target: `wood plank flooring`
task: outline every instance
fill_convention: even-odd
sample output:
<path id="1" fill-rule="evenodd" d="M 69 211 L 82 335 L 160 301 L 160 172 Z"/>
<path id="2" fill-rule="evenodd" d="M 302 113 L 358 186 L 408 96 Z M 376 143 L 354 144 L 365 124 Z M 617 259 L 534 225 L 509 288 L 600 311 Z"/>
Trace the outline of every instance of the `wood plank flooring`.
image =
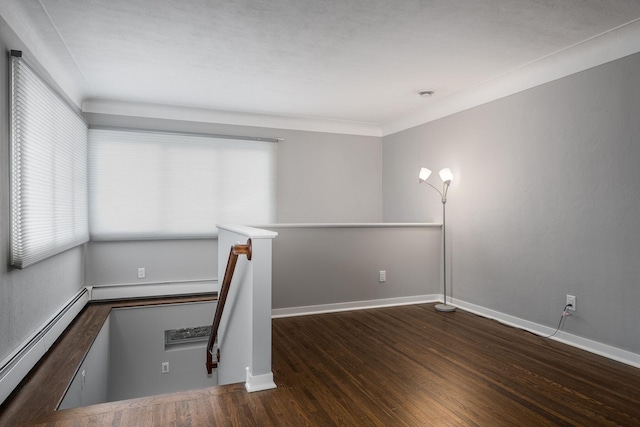
<path id="1" fill-rule="evenodd" d="M 97 405 L 55 412 L 41 413 L 28 419 L 27 424 L 42 426 L 441 426 L 640 426 L 640 370 L 458 310 L 454 313 L 437 313 L 432 304 L 425 304 L 280 319 L 273 319 L 273 370 L 278 389 L 248 394 L 239 384 Z M 7 419 L 0 415 L 0 426 L 21 424 L 2 424 Z"/>

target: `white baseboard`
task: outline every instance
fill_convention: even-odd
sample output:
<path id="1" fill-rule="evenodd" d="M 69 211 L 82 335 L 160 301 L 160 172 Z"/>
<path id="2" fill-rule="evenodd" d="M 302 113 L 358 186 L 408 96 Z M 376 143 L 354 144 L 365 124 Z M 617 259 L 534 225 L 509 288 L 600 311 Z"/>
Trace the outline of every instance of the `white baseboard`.
<path id="1" fill-rule="evenodd" d="M 246 378 L 245 387 L 248 392 L 253 392 L 277 388 L 276 384 L 273 380 L 273 374 L 274 373 L 270 372 L 266 374 L 258 375 L 252 375 L 249 367 L 246 367 Z"/>
<path id="2" fill-rule="evenodd" d="M 640 368 L 640 354 L 634 353 L 595 341 L 580 337 L 566 332 L 560 331 L 554 336 L 549 338 L 613 360 L 629 365 Z M 464 310 L 484 317 L 493 319 L 501 323 L 531 332 L 531 333 L 542 336 L 547 336 L 554 333 L 556 329 L 535 323 L 513 316 L 453 298 L 451 302 L 454 306 L 458 307 Z"/>
<path id="3" fill-rule="evenodd" d="M 439 295 L 423 295 L 407 297 L 402 297 L 372 300 L 348 302 L 306 306 L 272 309 L 272 318 L 278 318 L 327 313 L 367 309 L 385 307 L 437 302 L 441 300 Z"/>
<path id="4" fill-rule="evenodd" d="M 0 404 L 5 400 L 37 363 L 85 306 L 89 301 L 89 292 L 84 287 L 58 311 L 45 322 L 13 352 L 0 364 Z"/>
<path id="5" fill-rule="evenodd" d="M 217 292 L 219 288 L 217 280 L 204 280 L 202 281 L 163 282 L 159 283 L 140 283 L 100 285 L 89 286 L 91 301 L 109 300 L 171 296 L 199 294 Z"/>

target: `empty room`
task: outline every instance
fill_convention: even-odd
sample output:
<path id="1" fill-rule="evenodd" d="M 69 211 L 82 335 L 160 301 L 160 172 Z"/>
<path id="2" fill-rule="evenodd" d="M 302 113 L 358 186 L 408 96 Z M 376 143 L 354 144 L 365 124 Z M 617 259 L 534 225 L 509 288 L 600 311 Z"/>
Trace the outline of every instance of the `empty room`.
<path id="1" fill-rule="evenodd" d="M 365 426 L 640 425 L 640 3 L 634 0 L 327 1 L 5 0 L 0 5 L 0 184 L 0 426 L 253 426 Z"/>

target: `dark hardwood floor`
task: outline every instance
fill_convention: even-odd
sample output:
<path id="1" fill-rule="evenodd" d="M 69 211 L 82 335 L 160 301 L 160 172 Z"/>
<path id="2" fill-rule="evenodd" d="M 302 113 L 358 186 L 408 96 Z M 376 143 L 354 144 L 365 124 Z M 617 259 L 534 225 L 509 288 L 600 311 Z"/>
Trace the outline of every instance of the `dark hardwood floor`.
<path id="1" fill-rule="evenodd" d="M 640 370 L 620 363 L 461 311 L 445 314 L 436 312 L 432 304 L 427 304 L 279 319 L 273 319 L 273 370 L 278 389 L 248 394 L 240 384 L 103 404 L 55 412 L 50 408 L 37 411 L 28 406 L 11 406 L 13 419 L 0 414 L 0 425 L 77 426 L 398 426 L 592 426 L 608 425 L 640 426 Z M 54 387 L 47 383 L 45 374 L 35 386 L 52 395 Z M 34 413 L 17 417 L 21 411 Z M 81 327 L 73 333 L 83 333 Z"/>

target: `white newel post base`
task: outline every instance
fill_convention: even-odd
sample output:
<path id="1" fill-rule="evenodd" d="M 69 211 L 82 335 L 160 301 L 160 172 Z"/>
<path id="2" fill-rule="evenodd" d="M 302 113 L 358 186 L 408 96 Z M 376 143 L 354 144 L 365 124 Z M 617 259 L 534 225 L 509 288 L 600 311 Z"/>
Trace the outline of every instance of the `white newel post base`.
<path id="1" fill-rule="evenodd" d="M 246 378 L 245 387 L 248 392 L 252 392 L 265 390 L 272 389 L 277 387 L 274 381 L 272 372 L 260 375 L 252 376 L 249 366 L 246 369 Z"/>

